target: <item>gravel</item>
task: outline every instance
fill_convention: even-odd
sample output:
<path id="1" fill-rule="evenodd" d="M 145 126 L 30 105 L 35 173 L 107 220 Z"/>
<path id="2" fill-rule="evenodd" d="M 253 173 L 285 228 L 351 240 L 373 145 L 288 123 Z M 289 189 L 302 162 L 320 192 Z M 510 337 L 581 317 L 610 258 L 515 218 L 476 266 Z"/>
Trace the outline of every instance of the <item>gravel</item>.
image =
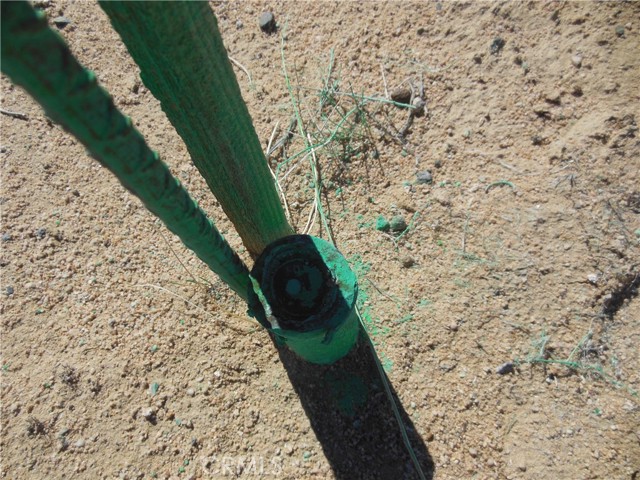
<path id="1" fill-rule="evenodd" d="M 277 29 L 274 14 L 270 12 L 263 12 L 259 18 L 259 23 L 260 29 L 264 32 L 268 34 L 274 33 Z"/>
<path id="2" fill-rule="evenodd" d="M 407 228 L 407 224 L 405 220 L 402 216 L 398 215 L 399 216 L 394 216 L 389 223 L 391 231 L 398 233 L 403 231 Z"/>
<path id="3" fill-rule="evenodd" d="M 419 184 L 428 184 L 432 183 L 433 180 L 431 172 L 427 170 L 424 171 L 420 172 L 419 171 L 416 175 L 417 180 L 416 183 Z"/>
<path id="4" fill-rule="evenodd" d="M 513 372 L 514 370 L 514 364 L 511 362 L 507 362 L 503 364 L 496 368 L 496 373 L 500 375 L 505 375 Z"/>

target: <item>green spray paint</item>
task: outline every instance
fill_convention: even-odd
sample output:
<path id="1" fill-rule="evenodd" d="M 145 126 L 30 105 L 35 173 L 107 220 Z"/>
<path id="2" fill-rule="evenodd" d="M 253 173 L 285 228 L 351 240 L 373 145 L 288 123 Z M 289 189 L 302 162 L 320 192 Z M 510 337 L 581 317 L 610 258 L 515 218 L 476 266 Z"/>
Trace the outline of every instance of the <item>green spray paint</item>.
<path id="1" fill-rule="evenodd" d="M 267 245 L 280 238 L 294 233 L 287 221 L 258 138 L 227 55 L 210 5 L 206 2 L 138 2 L 100 1 L 101 5 L 141 70 L 142 79 L 154 96 L 159 99 L 163 110 L 186 144 L 192 159 L 241 237 L 248 251 L 256 257 Z"/>
<path id="2" fill-rule="evenodd" d="M 253 303 L 262 305 L 263 310 L 253 312 L 262 325 L 301 357 L 310 362 L 321 364 L 331 364 L 346 355 L 356 343 L 359 330 L 359 325 L 355 309 L 358 291 L 357 280 L 347 261 L 333 245 L 321 239 L 306 235 L 293 235 L 281 239 L 269 245 L 257 260 L 251 273 L 255 296 Z"/>
<path id="3" fill-rule="evenodd" d="M 237 293 L 246 301 L 251 287 L 247 268 L 184 188 L 171 174 L 167 167 L 149 147 L 129 119 L 116 109 L 109 94 L 98 85 L 94 74 L 83 68 L 73 56 L 61 37 L 49 28 L 42 12 L 37 12 L 26 2 L 1 2 L 1 71 L 9 76 L 13 82 L 21 86 L 42 105 L 49 116 L 77 138 L 99 162 L 115 174 L 123 185 L 141 200 L 148 209 L 153 213 Z"/>

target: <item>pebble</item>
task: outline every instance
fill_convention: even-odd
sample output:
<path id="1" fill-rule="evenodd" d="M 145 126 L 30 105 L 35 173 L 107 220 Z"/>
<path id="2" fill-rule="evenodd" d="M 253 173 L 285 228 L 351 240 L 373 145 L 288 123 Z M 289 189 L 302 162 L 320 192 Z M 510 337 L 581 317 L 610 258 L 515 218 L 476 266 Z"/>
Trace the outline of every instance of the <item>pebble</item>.
<path id="1" fill-rule="evenodd" d="M 491 54 L 496 55 L 502 50 L 506 43 L 504 39 L 500 37 L 496 37 L 492 42 L 490 48 L 490 50 Z"/>
<path id="2" fill-rule="evenodd" d="M 587 274 L 587 279 L 591 284 L 595 285 L 597 284 L 599 279 L 599 275 L 595 273 L 593 273 L 588 275 Z"/>
<path id="3" fill-rule="evenodd" d="M 270 12 L 263 12 L 259 18 L 259 23 L 260 29 L 264 32 L 268 34 L 274 33 L 276 30 L 276 24 L 274 14 Z"/>
<path id="4" fill-rule="evenodd" d="M 472 458 L 476 458 L 478 456 L 478 452 L 477 449 L 473 448 L 470 448 L 469 450 L 469 454 Z"/>
<path id="5" fill-rule="evenodd" d="M 615 28 L 615 32 L 618 37 L 623 37 L 625 33 L 625 28 L 621 25 L 620 25 Z"/>
<path id="6" fill-rule="evenodd" d="M 573 56 L 572 55 L 571 61 L 574 67 L 579 68 L 583 65 L 582 64 L 583 59 L 581 55 L 577 54 Z"/>
<path id="7" fill-rule="evenodd" d="M 401 263 L 404 268 L 408 268 L 412 267 L 415 263 L 414 259 L 412 257 L 408 256 L 405 256 L 401 258 Z"/>
<path id="8" fill-rule="evenodd" d="M 236 22 L 236 27 L 238 30 L 243 28 L 244 27 L 243 23 L 239 18 Z"/>
<path id="9" fill-rule="evenodd" d="M 47 234 L 47 230 L 44 228 L 40 228 L 36 230 L 35 234 L 36 238 L 40 240 L 44 238 L 46 235 Z"/>
<path id="10" fill-rule="evenodd" d="M 188 396 L 193 397 L 194 397 L 196 392 L 195 391 L 193 388 L 188 388 L 186 392 Z"/>
<path id="11" fill-rule="evenodd" d="M 156 414 L 155 409 L 148 407 L 149 408 L 142 409 L 141 414 L 146 420 L 151 421 L 154 419 Z"/>
<path id="12" fill-rule="evenodd" d="M 409 104 L 411 100 L 411 90 L 406 87 L 399 87 L 392 92 L 390 96 L 393 101 L 405 104 Z"/>
<path id="13" fill-rule="evenodd" d="M 84 447 L 86 443 L 84 439 L 78 439 L 74 444 L 76 448 L 82 448 Z"/>
<path id="14" fill-rule="evenodd" d="M 423 98 L 419 97 L 417 97 L 413 99 L 412 104 L 414 108 L 413 113 L 414 116 L 419 117 L 423 116 L 425 112 L 426 102 Z"/>
<path id="15" fill-rule="evenodd" d="M 505 375 L 514 371 L 514 364 L 511 362 L 507 362 L 503 364 L 496 368 L 496 373 L 500 375 Z"/>
<path id="16" fill-rule="evenodd" d="M 59 16 L 55 18 L 54 17 L 53 22 L 57 28 L 62 29 L 64 29 L 67 25 L 71 23 L 71 22 L 67 17 L 63 16 Z"/>
<path id="17" fill-rule="evenodd" d="M 12 240 L 12 235 L 8 233 L 4 233 L 1 238 L 2 242 L 7 242 L 11 240 Z"/>
<path id="18" fill-rule="evenodd" d="M 455 369 L 457 365 L 457 361 L 446 362 L 448 361 L 441 361 L 438 368 L 444 372 L 449 372 Z"/>
<path id="19" fill-rule="evenodd" d="M 545 101 L 552 104 L 559 105 L 561 102 L 561 93 L 558 91 L 551 91 L 553 92 L 548 92 L 545 96 Z"/>
<path id="20" fill-rule="evenodd" d="M 389 223 L 390 227 L 391 230 L 398 233 L 403 231 L 407 228 L 407 224 L 405 220 L 402 216 L 398 215 L 399 216 L 394 216 Z"/>
<path id="21" fill-rule="evenodd" d="M 11 286 L 7 286 L 6 289 L 6 295 L 9 296 L 14 294 L 14 288 Z"/>
<path id="22" fill-rule="evenodd" d="M 416 174 L 417 182 L 417 184 L 428 184 L 432 183 L 433 180 L 431 172 L 427 170 L 423 171 Z"/>

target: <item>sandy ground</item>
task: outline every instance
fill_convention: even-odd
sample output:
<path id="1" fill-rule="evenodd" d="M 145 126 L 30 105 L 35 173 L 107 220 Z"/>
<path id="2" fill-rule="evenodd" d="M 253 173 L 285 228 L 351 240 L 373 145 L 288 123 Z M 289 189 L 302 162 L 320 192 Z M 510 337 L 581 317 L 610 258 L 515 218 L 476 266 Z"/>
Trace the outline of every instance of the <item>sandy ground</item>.
<path id="1" fill-rule="evenodd" d="M 250 72 L 235 71 L 265 150 L 276 125 L 279 137 L 294 113 L 282 70 L 281 33 L 289 78 L 311 133 L 335 140 L 317 154 L 323 177 L 323 201 L 338 245 L 359 275 L 363 315 L 431 479 L 640 479 L 640 303 L 640 143 L 637 124 L 640 89 L 640 4 L 632 2 L 357 3 L 212 3 L 229 54 Z M 26 114 L 27 120 L 2 115 L 1 164 L 2 253 L 1 468 L 2 478 L 285 478 L 289 479 L 390 478 L 385 470 L 343 471 L 330 447 L 344 441 L 341 430 L 320 439 L 268 335 L 247 320 L 244 305 L 69 136 L 49 121 L 37 104 L 2 77 L 2 109 Z M 40 2 L 50 19 L 63 15 L 72 22 L 60 31 L 82 63 L 95 71 L 100 81 L 240 252 L 241 243 L 189 159 L 184 145 L 139 77 L 139 71 L 95 2 Z M 334 101 L 350 109 L 355 94 L 383 98 L 402 86 L 423 92 L 427 110 L 398 138 L 408 112 L 375 100 L 362 105 L 369 130 L 350 120 L 351 132 L 338 131 L 317 106 L 330 86 Z M 296 229 L 303 231 L 313 204 L 313 180 L 307 158 L 286 165 L 294 169 L 281 181 Z M 401 216 L 410 228 L 401 236 L 376 230 L 378 218 Z M 258 27 L 259 15 L 272 10 L 279 24 L 278 34 L 266 35 Z M 355 412 L 350 439 L 377 438 Z M 400 453 L 405 447 L 381 441 L 380 449 Z M 280 150 L 271 157 L 274 168 L 284 159 Z M 295 138 L 287 153 L 299 151 L 303 144 Z M 317 218 L 310 233 L 324 236 Z M 387 429 L 396 425 L 389 409 Z"/>

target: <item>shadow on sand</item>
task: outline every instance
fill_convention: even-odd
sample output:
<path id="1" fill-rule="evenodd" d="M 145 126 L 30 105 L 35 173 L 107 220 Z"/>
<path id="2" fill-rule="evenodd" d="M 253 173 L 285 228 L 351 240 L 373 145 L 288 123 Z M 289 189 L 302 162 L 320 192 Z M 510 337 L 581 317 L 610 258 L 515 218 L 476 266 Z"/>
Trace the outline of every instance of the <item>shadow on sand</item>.
<path id="1" fill-rule="evenodd" d="M 345 357 L 332 365 L 318 365 L 305 362 L 285 347 L 277 345 L 280 358 L 297 393 L 308 418 L 337 479 L 395 480 L 420 478 L 407 451 L 375 363 L 368 340 L 361 333 L 357 346 Z M 391 391 L 407 430 L 408 437 L 426 478 L 432 480 L 434 472 L 434 465 L 427 448 L 391 387 Z"/>

